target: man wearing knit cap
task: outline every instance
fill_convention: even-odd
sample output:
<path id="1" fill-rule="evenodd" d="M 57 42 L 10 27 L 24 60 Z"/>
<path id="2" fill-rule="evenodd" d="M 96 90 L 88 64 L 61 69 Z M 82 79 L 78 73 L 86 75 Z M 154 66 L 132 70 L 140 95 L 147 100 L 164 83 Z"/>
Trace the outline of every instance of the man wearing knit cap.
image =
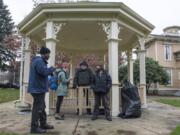
<path id="1" fill-rule="evenodd" d="M 51 125 L 48 125 L 47 122 L 47 116 L 45 110 L 45 93 L 48 92 L 48 75 L 51 75 L 55 70 L 55 68 L 53 67 L 48 68 L 47 65 L 48 64 L 47 60 L 49 59 L 50 51 L 48 48 L 44 47 L 43 46 L 40 50 L 40 55 L 42 56 L 36 56 L 32 59 L 31 63 L 29 81 L 28 92 L 32 95 L 33 99 L 32 117 L 31 122 L 31 128 L 30 132 L 33 133 L 45 133 L 46 131 L 46 129 L 51 129 L 55 128 Z"/>
<path id="2" fill-rule="evenodd" d="M 108 121 L 112 121 L 111 115 L 110 114 L 109 99 L 108 95 L 112 85 L 112 81 L 110 75 L 106 72 L 101 64 L 97 65 L 96 66 L 96 71 L 94 79 L 93 85 L 91 85 L 92 88 L 94 92 L 95 98 L 94 112 L 93 113 L 92 120 L 96 120 L 98 117 L 100 109 L 99 111 L 99 109 L 101 101 L 102 99 L 102 103 L 104 107 L 105 115 L 105 116 Z"/>
<path id="3" fill-rule="evenodd" d="M 75 74 L 75 76 L 73 82 L 73 87 L 74 89 L 78 87 L 76 86 L 91 86 L 93 82 L 93 77 L 94 77 L 92 72 L 90 68 L 89 69 L 87 62 L 85 61 L 83 61 L 79 64 L 80 66 L 79 70 L 78 68 Z M 88 107 L 88 91 L 86 94 L 86 104 Z M 90 114 L 91 114 L 91 109 L 87 109 L 87 113 Z"/>

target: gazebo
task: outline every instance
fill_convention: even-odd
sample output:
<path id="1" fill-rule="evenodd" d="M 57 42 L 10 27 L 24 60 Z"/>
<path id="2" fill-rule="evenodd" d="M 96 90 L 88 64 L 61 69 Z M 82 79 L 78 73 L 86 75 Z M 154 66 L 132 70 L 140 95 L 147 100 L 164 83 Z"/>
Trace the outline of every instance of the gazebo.
<path id="1" fill-rule="evenodd" d="M 140 60 L 140 85 L 139 90 L 141 98 L 142 104 L 145 108 L 147 106 L 146 101 L 146 85 L 145 62 L 145 54 L 146 52 L 144 46 L 146 36 L 151 32 L 154 26 L 132 10 L 124 4 L 120 2 L 94 2 L 86 1 L 84 2 L 80 2 L 48 3 L 39 4 L 30 14 L 26 16 L 22 22 L 18 25 L 19 31 L 23 37 L 22 44 L 22 51 L 24 55 L 22 55 L 21 64 L 21 80 L 20 98 L 23 103 L 26 103 L 28 101 L 27 97 L 27 90 L 29 75 L 30 59 L 31 55 L 30 52 L 31 40 L 35 41 L 40 46 L 44 44 L 48 47 L 51 51 L 49 62 L 49 66 L 55 64 L 55 56 L 56 50 L 71 53 L 72 57 L 72 70 L 74 73 L 74 68 L 76 63 L 73 63 L 73 58 L 75 58 L 77 54 L 84 53 L 93 53 L 105 55 L 103 54 L 108 51 L 108 70 L 112 78 L 112 93 L 111 95 L 112 103 L 111 107 L 112 115 L 115 116 L 119 113 L 120 103 L 120 93 L 118 77 L 118 52 L 128 51 L 128 76 L 129 80 L 133 83 L 133 71 L 132 48 L 139 48 L 138 53 L 138 57 Z M 46 96 L 46 101 L 47 113 L 51 112 L 50 111 L 51 94 L 47 93 Z"/>

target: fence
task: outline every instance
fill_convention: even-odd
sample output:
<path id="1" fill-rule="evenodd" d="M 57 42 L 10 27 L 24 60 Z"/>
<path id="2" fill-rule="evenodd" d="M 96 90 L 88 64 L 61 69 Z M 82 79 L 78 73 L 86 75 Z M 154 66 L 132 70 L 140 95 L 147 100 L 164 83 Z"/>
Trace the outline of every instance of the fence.
<path id="1" fill-rule="evenodd" d="M 6 86 L 7 84 L 7 88 L 9 86 L 10 87 L 15 85 L 18 86 L 19 84 L 19 79 L 20 73 L 19 75 L 19 70 L 9 69 L 6 71 L 4 71 L 0 70 L 0 86 Z"/>

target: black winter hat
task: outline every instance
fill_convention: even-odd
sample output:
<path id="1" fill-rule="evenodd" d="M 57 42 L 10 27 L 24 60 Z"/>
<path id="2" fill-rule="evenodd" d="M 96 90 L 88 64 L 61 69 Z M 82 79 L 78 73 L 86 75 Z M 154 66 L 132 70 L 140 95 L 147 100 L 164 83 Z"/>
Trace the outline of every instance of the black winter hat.
<path id="1" fill-rule="evenodd" d="M 49 54 L 50 52 L 50 50 L 49 49 L 45 47 L 41 47 L 40 52 L 40 54 Z"/>
<path id="2" fill-rule="evenodd" d="M 80 66 L 83 65 L 88 67 L 88 65 L 86 61 L 82 61 L 80 64 Z"/>

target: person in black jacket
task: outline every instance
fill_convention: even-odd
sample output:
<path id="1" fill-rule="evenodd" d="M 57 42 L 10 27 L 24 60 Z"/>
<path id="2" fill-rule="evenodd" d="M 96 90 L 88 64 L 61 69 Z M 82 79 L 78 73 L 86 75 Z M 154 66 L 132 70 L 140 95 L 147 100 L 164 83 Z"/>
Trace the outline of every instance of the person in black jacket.
<path id="1" fill-rule="evenodd" d="M 94 79 L 94 82 L 92 86 L 91 86 L 94 92 L 95 98 L 95 103 L 94 110 L 92 118 L 92 120 L 96 120 L 98 115 L 99 115 L 99 107 L 102 99 L 102 105 L 103 103 L 106 118 L 108 121 L 112 121 L 111 115 L 110 114 L 109 99 L 108 94 L 110 90 L 112 85 L 112 81 L 110 75 L 103 69 L 102 65 L 97 65 L 96 67 L 96 71 Z"/>
<path id="2" fill-rule="evenodd" d="M 73 84 L 73 88 L 75 89 L 80 86 L 91 86 L 93 82 L 93 74 L 91 70 L 88 66 L 87 62 L 86 61 L 82 61 L 80 64 L 80 68 L 78 69 L 77 70 L 74 77 Z M 86 105 L 88 105 L 88 100 L 89 96 L 87 91 L 86 98 Z M 87 109 L 87 113 L 90 114 L 91 114 L 91 109 Z"/>

